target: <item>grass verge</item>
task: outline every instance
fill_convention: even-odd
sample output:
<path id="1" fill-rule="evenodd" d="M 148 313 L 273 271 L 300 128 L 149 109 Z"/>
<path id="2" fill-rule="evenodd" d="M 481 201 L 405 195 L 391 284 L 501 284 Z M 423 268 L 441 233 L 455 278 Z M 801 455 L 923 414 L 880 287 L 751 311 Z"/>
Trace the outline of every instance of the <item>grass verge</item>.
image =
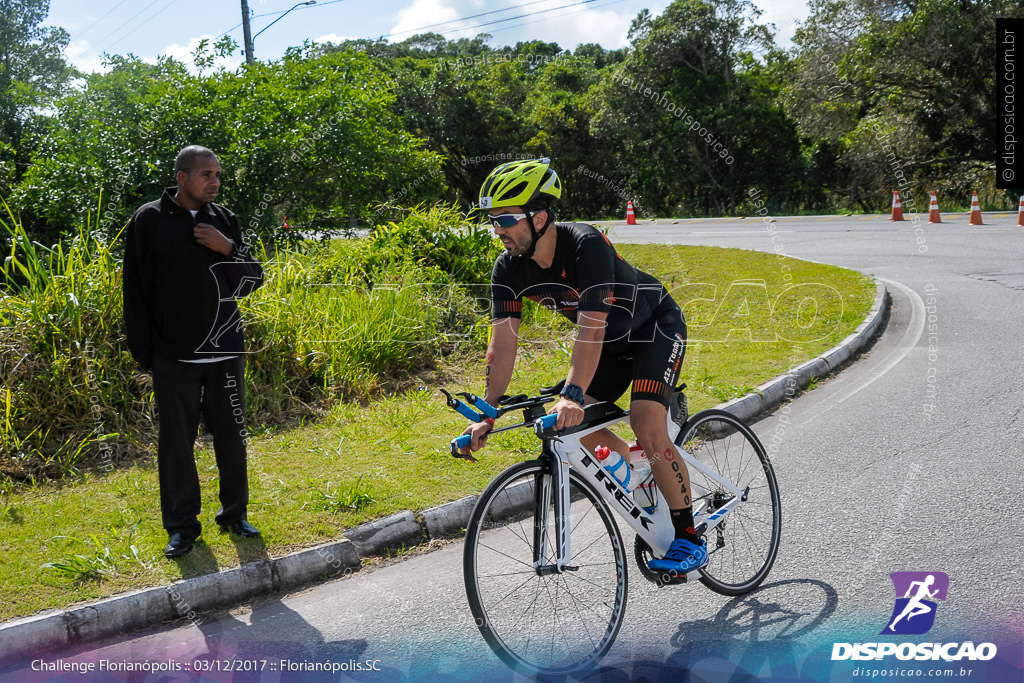
<path id="1" fill-rule="evenodd" d="M 160 526 L 156 467 L 149 459 L 107 474 L 85 474 L 75 480 L 0 491 L 0 593 L 7 598 L 0 607 L 0 619 L 4 620 L 223 569 L 339 538 L 345 528 L 404 509 L 417 511 L 480 491 L 498 471 L 535 453 L 535 438 L 524 429 L 494 438 L 478 464 L 456 460 L 448 455 L 448 440 L 462 431 L 465 421 L 443 405 L 437 386 L 480 391 L 483 383 L 481 357 L 469 352 L 449 357 L 419 383 L 423 386 L 366 403 L 341 403 L 316 422 L 285 430 L 263 430 L 250 440 L 251 521 L 264 531 L 263 540 L 232 540 L 215 526 L 217 472 L 211 448 L 203 447 L 196 452 L 203 493 L 204 541 L 187 557 L 173 563 L 161 557 L 166 535 Z M 862 321 L 873 301 L 874 285 L 868 278 L 847 270 L 750 251 L 711 248 L 620 245 L 620 251 L 631 262 L 665 281 L 686 314 L 691 338 L 681 376 L 688 383 L 691 411 L 731 398 L 840 342 Z M 572 326 L 543 310 L 532 310 L 527 317 L 512 389 L 527 392 L 564 376 L 572 346 Z"/>

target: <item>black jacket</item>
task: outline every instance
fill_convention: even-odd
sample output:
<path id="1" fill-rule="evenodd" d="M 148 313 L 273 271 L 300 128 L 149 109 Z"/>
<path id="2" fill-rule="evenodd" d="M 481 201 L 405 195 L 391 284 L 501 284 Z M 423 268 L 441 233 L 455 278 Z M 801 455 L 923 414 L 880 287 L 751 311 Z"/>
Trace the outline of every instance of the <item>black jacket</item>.
<path id="1" fill-rule="evenodd" d="M 233 213 L 214 203 L 205 204 L 195 216 L 172 200 L 177 188 L 166 189 L 161 199 L 144 205 L 136 211 L 127 228 L 123 273 L 123 306 L 128 345 L 133 357 L 148 370 L 155 354 L 167 359 L 190 360 L 206 357 L 241 354 L 244 350 L 241 320 L 235 299 L 247 295 L 263 283 L 262 267 L 248 253 L 236 218 Z M 200 222 L 212 225 L 235 243 L 236 249 L 232 257 L 226 257 L 199 244 L 193 235 L 193 227 Z"/>

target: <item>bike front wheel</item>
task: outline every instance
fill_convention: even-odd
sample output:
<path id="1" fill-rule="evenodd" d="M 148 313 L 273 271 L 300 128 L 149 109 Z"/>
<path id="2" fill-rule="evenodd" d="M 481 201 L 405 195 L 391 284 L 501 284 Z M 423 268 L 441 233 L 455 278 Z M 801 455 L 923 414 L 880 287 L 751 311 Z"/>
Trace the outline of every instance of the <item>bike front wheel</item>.
<path id="1" fill-rule="evenodd" d="M 777 481 L 765 449 L 754 433 L 740 420 L 728 412 L 712 409 L 692 415 L 675 441 L 677 445 L 741 491 L 741 502 L 715 527 L 706 533 L 709 562 L 700 572 L 702 583 L 717 593 L 732 596 L 744 594 L 756 588 L 767 577 L 778 553 L 781 533 L 781 509 Z M 734 493 L 703 471 L 689 467 L 695 522 L 698 528 L 720 508 L 735 498 Z"/>
<path id="2" fill-rule="evenodd" d="M 619 529 L 596 492 L 572 470 L 569 477 L 570 492 L 569 529 L 571 556 L 564 572 L 550 571 L 558 559 L 550 468 L 541 460 L 517 464 L 501 473 L 481 494 L 467 525 L 464 553 L 464 576 L 469 606 L 483 637 L 498 657 L 514 669 L 546 674 L 566 674 L 588 670 L 610 648 L 621 626 L 627 595 L 626 556 Z"/>

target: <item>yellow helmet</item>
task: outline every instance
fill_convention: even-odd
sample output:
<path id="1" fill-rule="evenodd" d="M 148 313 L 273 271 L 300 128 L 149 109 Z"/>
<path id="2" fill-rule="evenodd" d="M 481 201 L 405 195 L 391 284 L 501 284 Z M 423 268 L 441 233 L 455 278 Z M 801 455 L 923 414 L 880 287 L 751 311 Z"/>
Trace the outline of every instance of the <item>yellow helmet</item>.
<path id="1" fill-rule="evenodd" d="M 525 206 L 539 197 L 546 196 L 557 200 L 561 195 L 561 184 L 557 175 L 550 167 L 550 159 L 542 158 L 536 160 L 516 161 L 504 164 L 494 169 L 485 180 L 480 190 L 478 205 L 480 209 L 485 210 L 515 206 Z"/>

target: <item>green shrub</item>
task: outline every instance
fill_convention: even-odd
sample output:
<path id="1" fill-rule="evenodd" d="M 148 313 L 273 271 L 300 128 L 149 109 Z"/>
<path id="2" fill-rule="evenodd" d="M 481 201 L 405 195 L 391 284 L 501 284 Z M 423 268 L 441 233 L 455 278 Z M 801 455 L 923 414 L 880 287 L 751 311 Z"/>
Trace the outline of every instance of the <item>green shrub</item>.
<path id="1" fill-rule="evenodd" d="M 10 246 L 0 278 L 0 376 L 4 380 L 0 404 L 4 414 L 0 427 L 0 474 L 16 479 L 57 478 L 76 473 L 91 459 L 94 465 L 111 466 L 116 459 L 149 439 L 152 431 L 147 384 L 134 375 L 135 366 L 123 342 L 120 323 L 119 261 L 108 246 L 91 237 L 88 220 L 68 244 L 49 247 L 31 241 L 10 210 L 0 220 Z"/>
<path id="2" fill-rule="evenodd" d="M 379 273 L 391 270 L 396 264 L 413 262 L 418 266 L 437 269 L 446 283 L 467 284 L 488 283 L 494 262 L 501 249 L 500 244 L 493 236 L 488 228 L 467 224 L 465 216 L 452 207 L 439 204 L 427 209 L 420 206 L 413 209 L 397 210 L 400 220 L 377 226 L 368 239 L 361 246 L 365 253 L 357 259 L 365 270 L 360 274 L 367 282 L 374 282 Z"/>
<path id="3" fill-rule="evenodd" d="M 476 307 L 471 286 L 486 283 L 496 247 L 488 231 L 465 227 L 463 217 L 449 207 L 410 210 L 399 222 L 382 225 L 369 238 L 308 245 L 278 253 L 265 267 L 265 285 L 241 303 L 250 352 L 247 358 L 248 424 L 279 425 L 319 412 L 340 399 L 364 400 L 402 385 L 466 342 L 479 345 L 483 310 Z M 31 241 L 10 211 L 1 223 L 11 246 L 0 278 L 0 378 L 0 479 L 61 478 L 79 473 L 83 467 L 105 468 L 147 452 L 155 434 L 150 378 L 140 372 L 128 352 L 121 322 L 120 261 L 111 246 L 93 238 L 88 220 L 68 245 L 48 248 Z"/>

